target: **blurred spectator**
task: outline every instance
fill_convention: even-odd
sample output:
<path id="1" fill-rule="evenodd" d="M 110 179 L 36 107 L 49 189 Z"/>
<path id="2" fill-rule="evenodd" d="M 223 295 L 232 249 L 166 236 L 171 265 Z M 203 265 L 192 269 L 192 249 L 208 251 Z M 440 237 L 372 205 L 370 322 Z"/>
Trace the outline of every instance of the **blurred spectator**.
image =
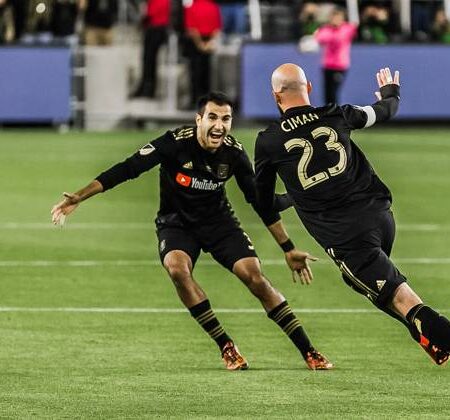
<path id="1" fill-rule="evenodd" d="M 219 4 L 222 20 L 222 29 L 223 33 L 227 35 L 234 34 L 242 35 L 248 32 L 247 0 L 215 0 Z"/>
<path id="2" fill-rule="evenodd" d="M 113 41 L 113 27 L 117 19 L 118 9 L 118 0 L 83 0 L 88 3 L 84 7 L 84 43 L 89 46 L 98 45 L 104 46 L 111 45 Z"/>
<path id="3" fill-rule="evenodd" d="M 151 98 L 155 97 L 157 78 L 157 59 L 158 53 L 161 47 L 167 40 L 170 21 L 170 0 L 148 0 L 147 3 L 144 21 L 144 40 L 142 60 L 142 73 L 140 82 L 136 90 L 131 96 L 135 98 L 142 97 L 146 97 Z"/>
<path id="4" fill-rule="evenodd" d="M 345 10 L 341 8 L 335 8 L 332 12 L 328 23 L 320 27 L 315 33 L 315 37 L 323 49 L 322 64 L 324 87 L 324 95 L 325 103 L 338 103 L 338 94 L 345 77 L 347 71 L 350 66 L 350 51 L 352 42 L 357 33 L 357 25 L 346 21 L 346 17 Z"/>
<path id="5" fill-rule="evenodd" d="M 27 12 L 28 8 L 27 1 L 21 0 L 8 0 L 7 2 L 11 5 L 13 12 L 14 21 L 15 35 L 15 40 L 21 39 L 25 29 L 25 24 Z"/>
<path id="6" fill-rule="evenodd" d="M 389 12 L 386 7 L 379 5 L 368 5 L 363 10 L 361 16 L 359 30 L 359 36 L 361 41 L 379 44 L 383 44 L 387 43 L 389 39 L 388 35 L 389 31 Z"/>
<path id="7" fill-rule="evenodd" d="M 429 41 L 430 37 L 430 32 L 434 14 L 436 9 L 434 1 L 417 1 L 411 0 L 411 26 L 412 38 L 417 41 L 424 42 Z"/>
<path id="8" fill-rule="evenodd" d="M 84 3 L 84 0 L 53 0 L 53 6 L 51 16 L 51 21 L 50 26 L 52 34 L 55 39 L 59 39 L 71 45 L 74 45 L 78 43 L 78 36 L 76 33 L 76 25 L 78 14 Z"/>
<path id="9" fill-rule="evenodd" d="M 0 0 L 0 44 L 4 44 L 13 42 L 15 35 L 14 23 L 13 12 L 12 6 L 8 0 Z"/>
<path id="10" fill-rule="evenodd" d="M 450 24 L 444 9 L 438 9 L 435 15 L 434 21 L 431 27 L 431 37 L 433 41 L 445 43 L 450 43 Z"/>
<path id="11" fill-rule="evenodd" d="M 194 0 L 190 6 L 185 7 L 185 28 L 187 40 L 186 51 L 190 66 L 191 90 L 191 104 L 194 108 L 199 97 L 209 92 L 210 88 L 210 77 L 211 55 L 216 49 L 218 36 L 222 27 L 221 22 L 220 10 L 217 4 L 212 0 Z"/>
<path id="12" fill-rule="evenodd" d="M 313 35 L 315 31 L 320 27 L 319 18 L 319 11 L 320 7 L 319 4 L 311 2 L 306 2 L 301 9 L 299 17 L 300 25 L 300 36 L 304 36 Z"/>

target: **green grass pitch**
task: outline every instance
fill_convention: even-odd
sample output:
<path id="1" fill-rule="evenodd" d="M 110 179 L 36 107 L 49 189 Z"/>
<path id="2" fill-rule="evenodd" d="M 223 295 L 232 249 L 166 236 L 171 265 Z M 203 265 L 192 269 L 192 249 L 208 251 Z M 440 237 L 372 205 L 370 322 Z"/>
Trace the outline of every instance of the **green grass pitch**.
<path id="1" fill-rule="evenodd" d="M 279 250 L 232 181 L 227 190 L 236 211 L 262 259 L 264 272 L 286 297 L 299 316 L 315 345 L 335 363 L 336 369 L 328 372 L 310 372 L 286 337 L 265 316 L 258 303 L 233 276 L 204 255 L 194 270 L 224 325 L 251 364 L 249 371 L 229 373 L 223 367 L 216 347 L 183 309 L 167 276 L 159 264 L 153 222 L 158 204 L 158 169 L 83 204 L 61 230 L 50 225 L 50 207 L 60 199 L 63 191 L 76 191 L 109 166 L 121 160 L 162 131 L 94 134 L 74 133 L 59 135 L 51 131 L 0 131 L 1 202 L 0 211 L 0 372 L 0 418 L 87 419 L 187 418 L 292 419 L 393 419 L 450 419 L 450 367 L 436 367 L 400 324 L 380 313 L 342 282 L 338 271 L 305 232 L 291 209 L 283 217 L 296 244 L 321 258 L 313 267 L 316 280 L 309 287 L 293 284 Z M 368 156 L 381 177 L 392 189 L 398 230 L 393 258 L 423 299 L 450 317 L 450 220 L 450 129 L 384 127 L 355 133 L 354 138 Z M 256 130 L 234 130 L 251 155 Z"/>

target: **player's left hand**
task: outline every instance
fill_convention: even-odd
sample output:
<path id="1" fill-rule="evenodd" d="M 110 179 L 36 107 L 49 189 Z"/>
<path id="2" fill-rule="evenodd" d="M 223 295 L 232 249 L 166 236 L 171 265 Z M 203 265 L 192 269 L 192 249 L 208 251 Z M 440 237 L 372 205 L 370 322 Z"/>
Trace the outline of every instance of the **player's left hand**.
<path id="1" fill-rule="evenodd" d="M 309 261 L 316 261 L 319 259 L 312 256 L 308 253 L 295 249 L 285 253 L 285 258 L 287 263 L 289 267 L 292 271 L 293 281 L 296 282 L 299 278 L 301 283 L 308 285 L 312 283 L 313 277 L 312 271 L 309 265 Z"/>
<path id="2" fill-rule="evenodd" d="M 386 67 L 386 68 L 381 69 L 377 72 L 376 76 L 379 88 L 381 88 L 387 85 L 392 84 L 399 85 L 399 71 L 395 71 L 394 76 L 395 77 L 392 77 L 390 68 Z M 378 90 L 375 94 L 378 100 L 382 99 L 381 93 Z"/>

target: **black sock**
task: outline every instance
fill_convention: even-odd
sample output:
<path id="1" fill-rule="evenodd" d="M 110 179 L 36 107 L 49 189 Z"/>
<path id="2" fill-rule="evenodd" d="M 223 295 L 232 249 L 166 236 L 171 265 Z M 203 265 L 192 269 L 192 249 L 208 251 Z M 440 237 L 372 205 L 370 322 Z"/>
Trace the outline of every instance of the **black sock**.
<path id="1" fill-rule="evenodd" d="M 407 327 L 412 337 L 415 341 L 420 343 L 420 338 L 421 334 L 420 333 L 415 327 L 415 326 L 396 313 L 392 310 L 386 307 L 380 305 L 375 302 L 371 302 L 378 308 L 393 318 L 397 320 Z"/>
<path id="2" fill-rule="evenodd" d="M 210 306 L 209 300 L 206 300 L 190 308 L 189 309 L 190 313 L 200 325 L 209 335 L 217 344 L 221 351 L 225 345 L 228 341 L 232 341 L 231 339 L 225 332 Z"/>
<path id="3" fill-rule="evenodd" d="M 429 307 L 422 304 L 418 304 L 409 311 L 407 315 L 407 319 L 413 328 L 414 328 L 434 345 L 444 351 L 450 351 L 450 323 L 448 319 L 440 315 Z"/>
<path id="4" fill-rule="evenodd" d="M 273 309 L 267 314 L 288 336 L 301 353 L 304 359 L 306 358 L 308 352 L 314 350 L 314 349 L 301 325 L 299 321 L 286 301 L 285 301 Z"/>

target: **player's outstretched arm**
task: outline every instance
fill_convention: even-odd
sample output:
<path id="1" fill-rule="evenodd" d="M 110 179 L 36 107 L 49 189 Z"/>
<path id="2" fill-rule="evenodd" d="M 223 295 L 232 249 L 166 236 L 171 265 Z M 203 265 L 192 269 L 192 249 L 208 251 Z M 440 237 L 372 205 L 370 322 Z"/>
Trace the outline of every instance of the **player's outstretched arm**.
<path id="1" fill-rule="evenodd" d="M 75 193 L 69 193 L 65 192 L 63 193 L 64 199 L 60 202 L 53 206 L 51 210 L 52 222 L 56 225 L 64 225 L 65 217 L 73 212 L 78 206 L 81 202 L 103 191 L 103 185 L 97 180 L 95 180 L 82 189 Z"/>
<path id="2" fill-rule="evenodd" d="M 280 220 L 269 226 L 268 229 L 274 238 L 283 250 L 285 254 L 286 262 L 292 272 L 293 280 L 295 283 L 299 277 L 301 283 L 309 285 L 313 279 L 312 271 L 309 265 L 309 261 L 315 261 L 318 259 L 312 256 L 308 253 L 296 249 L 289 237 L 282 221 Z"/>

